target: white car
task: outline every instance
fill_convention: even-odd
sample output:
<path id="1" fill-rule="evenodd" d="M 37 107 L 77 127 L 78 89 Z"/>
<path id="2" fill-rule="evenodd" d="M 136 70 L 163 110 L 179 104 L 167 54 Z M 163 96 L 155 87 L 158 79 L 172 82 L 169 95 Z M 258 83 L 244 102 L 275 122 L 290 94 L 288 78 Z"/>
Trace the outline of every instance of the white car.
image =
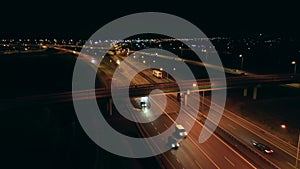
<path id="1" fill-rule="evenodd" d="M 175 131 L 179 136 L 179 137 L 186 138 L 187 137 L 187 133 L 185 129 L 182 125 L 176 125 L 175 128 L 176 128 Z"/>

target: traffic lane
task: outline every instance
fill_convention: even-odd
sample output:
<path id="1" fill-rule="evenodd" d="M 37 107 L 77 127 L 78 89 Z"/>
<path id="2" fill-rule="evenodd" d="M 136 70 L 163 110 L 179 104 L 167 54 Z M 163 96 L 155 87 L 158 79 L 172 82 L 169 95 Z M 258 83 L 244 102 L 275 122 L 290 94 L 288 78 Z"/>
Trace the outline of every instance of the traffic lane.
<path id="1" fill-rule="evenodd" d="M 140 62 L 138 62 L 135 58 L 127 57 L 124 60 L 126 59 L 126 63 L 140 70 L 145 70 L 146 66 Z M 151 70 L 146 70 L 148 71 L 143 71 L 144 74 L 151 78 L 153 78 L 151 79 L 157 83 L 171 82 L 173 80 L 169 78 L 168 79 L 163 77 L 164 78 L 158 78 L 154 77 Z"/>
<path id="2" fill-rule="evenodd" d="M 179 160 L 174 156 L 173 156 L 169 153 L 172 153 L 168 151 L 156 156 L 157 158 L 161 160 L 166 160 L 161 162 L 163 163 L 167 163 L 167 166 L 163 165 L 166 167 L 170 167 L 173 169 L 182 169 L 182 166 Z M 146 137 L 150 137 L 155 135 L 160 134 L 157 130 L 156 126 L 155 128 L 153 122 L 149 123 L 141 123 L 137 125 L 142 127 L 139 128 L 140 132 L 144 133 L 143 136 Z M 160 145 L 156 145 L 159 144 L 152 141 L 151 142 L 150 140 L 149 145 L 145 145 L 151 149 L 154 149 L 152 148 L 159 150 Z M 143 114 L 140 110 L 140 112 L 133 111 L 135 112 L 132 112 L 132 115 L 135 119 L 140 118 L 141 118 L 142 114 Z M 145 118 L 148 118 L 144 116 L 142 116 Z M 163 145 L 161 146 L 165 146 L 167 145 Z M 139 116 L 141 117 L 137 117 L 138 116 Z M 162 152 L 161 149 L 160 151 Z M 128 105 L 127 107 L 129 107 Z"/>
<path id="3" fill-rule="evenodd" d="M 180 151 L 176 154 L 180 157 L 179 159 L 176 155 L 176 161 L 180 161 L 182 165 L 187 168 L 197 168 L 201 167 L 206 168 L 219 168 L 219 166 L 216 166 L 214 162 L 206 155 L 202 149 L 199 149 L 199 147 L 195 141 L 186 141 L 190 139 L 186 139 L 181 142 L 181 147 L 175 152 Z M 143 126 L 148 130 L 151 135 L 157 135 L 163 132 L 169 128 L 174 123 L 170 117 L 167 116 L 170 114 L 177 116 L 176 110 L 178 110 L 175 105 L 170 106 L 170 104 L 166 108 L 162 107 L 159 103 L 154 100 L 151 105 L 153 106 L 157 106 L 162 110 L 167 110 L 172 112 L 167 114 L 166 113 L 161 115 L 158 119 L 152 122 L 148 123 L 144 123 Z M 142 113 L 138 115 L 141 116 L 145 118 L 151 118 L 150 114 L 146 116 Z M 151 112 L 151 109 L 146 113 L 151 114 L 155 112 Z M 175 132 L 175 128 L 174 127 L 173 132 L 174 133 Z M 171 150 L 169 151 L 173 152 L 175 151 Z M 171 157 L 169 156 L 169 158 L 173 158 Z M 205 161 L 205 163 L 202 162 Z"/>
<path id="4" fill-rule="evenodd" d="M 217 166 L 208 159 L 199 149 L 195 144 L 196 143 L 192 142 L 189 138 L 187 138 L 181 142 L 178 150 L 171 150 L 177 158 L 182 160 L 182 165 L 186 168 L 202 168 L 207 169 L 220 168 L 220 166 Z"/>
<path id="5" fill-rule="evenodd" d="M 248 127 L 249 126 L 251 130 L 248 130 L 254 133 L 258 136 L 262 138 L 267 141 L 271 142 L 279 148 L 280 148 L 286 153 L 295 158 L 296 152 L 296 147 L 291 145 L 284 141 L 273 135 L 267 131 L 258 126 L 253 124 L 253 123 L 246 121 L 244 121 L 244 127 Z M 242 118 L 236 115 L 232 112 L 228 110 L 225 110 L 223 114 L 225 116 L 233 120 L 238 120 L 238 122 L 240 122 Z M 209 104 L 210 100 L 209 99 L 205 99 L 205 104 Z"/>
<path id="6" fill-rule="evenodd" d="M 114 73 L 114 76 L 112 78 L 118 82 L 115 84 L 120 84 L 115 87 L 118 87 L 123 86 L 125 80 L 126 81 L 130 82 L 130 81 L 134 84 L 150 84 L 150 83 L 135 71 L 128 62 L 122 62 L 124 63 L 120 66 L 122 67 L 115 70 L 119 72 L 118 73 Z M 132 79 L 131 77 L 134 75 L 134 76 Z"/>
<path id="7" fill-rule="evenodd" d="M 219 145 L 218 150 L 219 150 L 223 151 L 222 152 L 220 157 L 220 153 L 212 149 L 213 145 L 209 144 L 203 144 L 204 148 L 199 147 L 201 148 L 200 149 L 204 150 L 207 155 L 207 157 L 213 159 L 214 162 L 216 158 L 217 160 L 216 164 L 218 164 L 221 166 L 225 166 L 230 167 L 239 166 L 245 168 L 245 167 L 252 168 L 250 164 L 244 160 L 246 159 L 242 159 L 241 156 L 237 155 L 237 152 L 232 152 L 234 151 L 228 147 L 230 146 L 224 146 L 225 142 L 223 142 L 214 135 L 212 135 L 211 139 L 213 139 L 214 144 L 218 144 Z M 183 111 L 184 112 L 180 117 L 182 118 L 178 120 L 182 122 L 180 123 L 186 128 L 193 126 L 194 126 L 190 132 L 190 133 L 194 133 L 193 140 L 197 144 L 201 129 L 199 131 L 199 128 L 193 129 L 195 126 L 201 127 L 202 123 L 196 122 L 198 120 L 191 118 L 192 117 L 186 113 L 191 110 L 186 110 L 188 111 Z M 172 114 L 166 114 L 171 120 L 171 121 L 175 122 L 178 117 L 179 116 L 175 113 L 170 113 Z M 178 102 L 175 101 L 171 99 L 171 103 L 173 103 L 172 107 L 174 107 L 178 106 Z M 236 160 L 237 164 L 233 164 L 232 160 Z"/>
<path id="8" fill-rule="evenodd" d="M 250 162 L 243 157 L 237 152 L 234 150 L 227 144 L 217 136 L 214 133 L 211 137 L 211 139 L 213 138 L 218 141 L 222 143 L 221 144 L 225 145 L 224 150 L 222 152 L 226 153 L 225 154 L 223 157 L 231 156 L 235 158 L 233 159 L 236 160 L 239 164 L 240 165 L 244 166 L 246 163 L 249 167 L 253 167 L 253 165 L 249 163 Z M 193 122 L 194 121 L 196 121 L 194 127 L 197 126 L 203 126 L 199 121 L 194 118 Z M 197 141 L 201 130 L 197 129 L 198 133 L 195 133 L 195 138 Z M 192 108 L 188 107 L 185 109 L 187 109 L 186 113 L 192 112 L 196 110 L 189 110 Z M 229 161 L 228 158 L 225 158 L 226 161 Z M 190 99 L 189 102 L 190 102 L 194 101 Z M 191 118 L 192 118 L 192 116 L 188 116 Z M 192 130 L 192 134 L 193 133 L 194 130 Z M 187 121 L 189 120 L 184 120 Z M 204 144 L 205 146 L 205 143 Z M 228 154 L 230 155 L 227 155 Z"/>
<path id="9" fill-rule="evenodd" d="M 215 164 L 215 162 L 211 161 L 211 160 L 197 144 L 196 142 L 188 138 L 185 139 L 184 139 L 180 142 L 180 146 L 178 150 L 171 150 L 176 156 L 179 160 L 182 160 L 182 165 L 187 168 L 193 167 L 200 168 L 218 168 L 220 167 Z M 162 115 L 164 118 L 160 121 L 155 121 L 158 122 L 154 124 L 160 125 L 159 128 L 163 128 L 165 130 L 169 128 L 173 123 L 173 121 L 166 115 Z M 174 127 L 174 131 L 175 133 L 175 129 Z M 172 114 L 176 115 L 173 113 L 172 113 Z M 159 131 L 162 132 L 164 131 Z"/>
<path id="10" fill-rule="evenodd" d="M 274 163 L 280 167 L 285 168 L 291 168 L 291 164 L 296 160 L 290 156 L 280 149 L 275 146 L 271 143 L 266 142 L 265 140 L 259 137 L 250 130 L 250 133 L 249 130 L 250 126 L 245 123 L 243 123 L 243 125 L 239 124 L 232 120 L 232 118 L 228 118 L 228 116 L 223 114 L 223 116 L 219 124 L 219 126 L 223 129 L 224 129 L 229 133 L 237 137 L 245 144 L 257 153 L 258 153 Z M 252 146 L 253 141 L 259 142 L 267 145 L 272 148 L 275 152 L 272 154 L 267 154 L 263 153 L 256 149 Z"/>
<path id="11" fill-rule="evenodd" d="M 189 138 L 196 142 L 201 149 L 205 151 L 205 153 L 218 165 L 223 167 L 221 168 L 234 168 L 232 167 L 241 168 L 253 168 L 239 156 L 226 146 L 224 142 L 223 142 L 219 139 L 214 134 L 205 142 L 201 144 L 198 141 L 200 134 L 201 130 L 202 132 L 203 126 L 199 123 L 195 123 L 191 130 L 188 134 Z M 175 118 L 174 115 L 169 115 L 173 118 Z M 190 118 L 189 116 L 185 116 L 186 118 Z M 186 119 L 187 122 L 190 119 Z"/>
<path id="12" fill-rule="evenodd" d="M 292 158 L 280 149 L 279 149 L 275 146 L 258 137 L 254 134 L 250 132 L 248 132 L 240 125 L 236 123 L 235 123 L 223 116 L 219 124 L 221 127 L 231 134 L 234 135 L 244 142 L 243 143 L 257 153 L 263 156 L 274 163 L 280 167 L 285 168 L 291 168 L 291 166 L 287 163 L 293 163 L 294 159 Z M 274 153 L 270 154 L 266 154 L 258 150 L 253 146 L 252 142 L 259 142 L 264 144 L 267 145 L 274 150 Z"/>
<path id="13" fill-rule="evenodd" d="M 225 116 L 223 116 L 215 132 L 219 137 L 220 138 L 228 143 L 227 145 L 229 145 L 237 151 L 242 153 L 242 154 L 253 162 L 253 164 L 254 164 L 263 168 L 268 168 L 272 167 L 267 161 L 262 159 L 261 157 L 249 150 L 248 145 L 248 143 L 241 143 L 241 142 L 234 139 L 227 134 L 224 133 L 220 128 L 220 127 L 223 123 L 222 121 L 224 117 Z M 199 112 L 199 116 L 201 116 L 201 117 L 197 119 L 200 123 L 204 124 L 207 115 L 203 115 L 208 113 Z M 215 113 L 212 109 L 212 114 L 211 118 L 216 118 L 215 115 L 216 111 Z M 189 107 L 189 108 L 193 109 L 190 107 Z M 254 149 L 253 149 L 254 151 L 256 150 Z M 232 127 L 231 124 L 230 126 Z M 227 132 L 228 134 L 228 131 Z M 240 149 L 237 149 L 238 148 Z"/>
<path id="14" fill-rule="evenodd" d="M 177 162 L 181 163 L 185 168 L 200 168 L 198 167 L 207 168 L 218 168 L 218 167 L 214 165 L 215 164 L 209 160 L 199 149 L 195 143 L 189 139 L 185 139 L 180 142 L 180 147 L 176 150 L 171 149 L 165 153 L 171 160 L 173 155 L 174 156 L 175 156 Z M 148 131 L 148 132 L 156 135 L 161 133 L 168 129 L 173 123 L 166 115 L 162 115 L 160 119 L 153 121 L 155 122 L 147 123 L 143 124 Z M 175 133 L 175 129 L 174 127 L 174 131 Z M 167 144 L 167 139 L 166 142 Z"/>
<path id="15" fill-rule="evenodd" d="M 220 166 L 225 166 L 229 168 L 235 167 L 235 166 L 243 168 L 254 168 L 247 163 L 242 160 L 244 159 L 242 159 L 230 150 L 228 152 L 223 151 L 224 147 L 229 148 L 223 145 L 226 144 L 219 141 L 221 140 L 216 140 L 215 142 L 214 140 L 214 144 L 219 144 L 218 149 L 225 153 L 227 155 L 222 154 L 220 157 L 220 153 L 216 152 L 214 148 L 213 149 L 214 145 L 207 144 L 203 144 L 203 148 L 201 149 L 203 153 L 206 153 L 206 156 L 210 159 L 215 159 L 219 160 L 217 162 Z M 191 119 L 186 113 L 181 117 L 180 121 L 184 121 L 186 123 L 182 124 L 185 126 L 188 124 L 193 125 L 189 123 L 190 121 L 194 122 L 196 120 Z M 176 120 L 177 116 L 175 113 L 173 113 L 168 116 L 167 114 L 166 114 L 171 120 L 172 121 Z M 191 141 L 198 142 L 198 139 L 200 132 L 196 132 L 194 136 L 195 137 L 193 141 L 191 138 Z M 173 103 L 172 107 L 177 105 L 178 103 L 174 102 L 176 103 Z M 237 164 L 236 164 L 232 161 L 234 160 L 238 162 Z M 207 155 L 207 150 L 209 150 L 209 155 Z M 157 103 L 153 102 L 152 105 L 157 104 Z M 146 128 L 154 128 L 150 126 L 149 126 Z M 213 161 L 211 162 L 216 163 L 215 161 Z M 202 150 L 205 149 L 205 152 Z M 198 131 L 196 130 L 195 130 L 193 131 Z M 158 132 L 156 131 L 155 131 L 153 132 Z"/>
<path id="16" fill-rule="evenodd" d="M 263 140 L 261 139 L 251 132 L 248 132 L 244 127 L 246 126 L 238 124 L 231 119 L 230 119 L 225 115 L 223 113 L 223 117 L 220 121 L 219 126 L 226 130 L 229 133 L 235 136 L 240 139 L 243 143 L 257 153 L 258 153 L 263 156 L 270 161 L 274 163 L 274 164 L 284 168 L 291 168 L 290 164 L 293 162 L 293 159 L 288 157 L 286 154 L 279 150 L 276 150 L 277 148 L 271 144 L 267 143 Z M 263 143 L 270 146 L 272 148 L 277 152 L 279 152 L 277 154 L 272 156 L 264 154 L 254 148 L 252 144 L 253 140 Z M 205 107 L 209 107 L 209 105 L 205 103 Z M 214 112 L 217 113 L 219 112 Z"/>

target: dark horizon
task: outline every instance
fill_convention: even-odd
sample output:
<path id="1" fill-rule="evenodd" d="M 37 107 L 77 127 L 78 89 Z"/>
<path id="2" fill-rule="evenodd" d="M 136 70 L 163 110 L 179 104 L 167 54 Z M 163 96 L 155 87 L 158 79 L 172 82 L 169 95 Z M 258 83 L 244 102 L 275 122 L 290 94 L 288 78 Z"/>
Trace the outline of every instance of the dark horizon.
<path id="1" fill-rule="evenodd" d="M 100 6 L 93 3 L 72 3 L 67 6 L 53 2 L 49 3 L 34 3 L 25 1 L 18 4 L 17 6 L 8 2 L 2 3 L 5 8 L 1 10 L 2 22 L 0 29 L 0 38 L 69 38 L 88 39 L 96 31 L 109 22 L 120 17 L 131 14 L 141 12 L 162 12 L 172 14 L 183 18 L 194 24 L 209 37 L 218 36 L 237 36 L 242 37 L 261 33 L 277 36 L 300 38 L 300 25 L 297 23 L 299 14 L 297 6 L 290 3 L 279 3 L 257 2 L 253 1 L 249 2 L 224 2 L 220 3 L 214 2 L 201 2 L 200 5 L 194 2 L 164 4 L 153 1 L 143 4 L 139 3 L 119 2 L 114 4 L 110 2 L 101 3 Z"/>

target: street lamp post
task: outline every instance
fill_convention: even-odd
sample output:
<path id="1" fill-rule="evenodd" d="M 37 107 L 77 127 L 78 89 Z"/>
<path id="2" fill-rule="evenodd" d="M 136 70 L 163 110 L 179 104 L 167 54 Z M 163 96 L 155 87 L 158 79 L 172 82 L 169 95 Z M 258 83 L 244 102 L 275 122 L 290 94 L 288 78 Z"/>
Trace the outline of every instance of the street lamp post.
<path id="1" fill-rule="evenodd" d="M 296 69 L 297 65 L 296 61 L 292 61 L 291 64 L 294 65 L 294 74 L 296 74 Z"/>
<path id="2" fill-rule="evenodd" d="M 299 131 L 298 141 L 296 155 L 295 168 L 297 169 L 298 165 L 299 158 L 300 144 L 300 133 Z M 283 123 L 280 127 L 283 129 L 286 129 L 287 126 L 284 124 Z"/>
<path id="3" fill-rule="evenodd" d="M 241 54 L 240 53 L 239 58 L 241 58 L 241 69 L 243 69 L 243 55 Z"/>
<path id="4" fill-rule="evenodd" d="M 299 157 L 300 143 L 300 132 L 299 134 L 298 142 L 297 151 L 296 157 L 295 168 L 299 167 L 298 166 Z"/>
<path id="5" fill-rule="evenodd" d="M 179 48 L 181 52 L 180 53 L 181 58 L 182 56 L 182 49 L 183 51 L 182 47 L 179 47 Z"/>

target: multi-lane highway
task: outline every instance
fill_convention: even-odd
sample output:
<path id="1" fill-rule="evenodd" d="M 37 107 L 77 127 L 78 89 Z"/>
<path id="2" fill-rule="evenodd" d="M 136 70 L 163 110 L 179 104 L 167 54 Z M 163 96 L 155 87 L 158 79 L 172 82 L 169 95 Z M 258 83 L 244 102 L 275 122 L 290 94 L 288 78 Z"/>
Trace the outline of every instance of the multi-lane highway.
<path id="1" fill-rule="evenodd" d="M 196 119 L 189 115 L 188 108 L 183 110 L 185 114 L 181 120 L 186 122 L 181 124 L 186 127 L 188 126 L 193 127 L 189 133 L 187 138 L 180 142 L 180 147 L 176 150 L 171 150 L 165 153 L 166 158 L 170 159 L 171 163 L 175 158 L 184 168 L 257 168 L 254 165 L 218 137 L 214 133 L 211 138 L 204 143 L 200 144 L 198 141 L 199 134 L 202 129 L 206 130 L 210 133 L 210 130 L 206 128 Z M 171 97 L 167 97 L 169 103 L 173 103 L 164 108 L 159 104 L 159 100 L 152 102 L 151 107 L 158 107 L 163 113 L 160 118 L 150 123 L 142 124 L 145 131 L 142 131 L 153 135 L 157 135 L 164 132 L 167 129 L 173 124 L 176 123 L 175 121 L 178 115 L 178 102 L 174 101 Z M 139 113 L 133 113 L 134 116 L 138 116 L 137 119 L 146 118 L 151 119 L 155 112 L 151 112 L 152 108 L 149 110 L 141 109 Z M 265 166 L 270 167 L 266 163 Z"/>
<path id="2" fill-rule="evenodd" d="M 296 151 L 294 147 L 285 143 L 268 132 L 237 116 L 232 112 L 225 110 L 222 118 L 218 126 L 229 135 L 235 137 L 241 145 L 248 147 L 251 151 L 243 150 L 239 150 L 228 142 L 229 138 L 222 138 L 214 133 L 208 141 L 202 144 L 198 143 L 198 138 L 201 130 L 210 130 L 202 126 L 203 121 L 206 119 L 207 110 L 211 105 L 210 100 L 204 99 L 202 103 L 204 109 L 199 112 L 199 116 L 202 120 L 196 119 L 189 115 L 189 111 L 195 108 L 188 106 L 183 109 L 185 113 L 184 120 L 185 122 L 184 126 L 189 125 L 193 127 L 187 138 L 181 142 L 181 147 L 177 150 L 170 150 L 163 155 L 163 159 L 167 161 L 170 166 L 182 166 L 185 168 L 276 168 L 293 168 L 293 163 Z M 178 92 L 177 82 L 181 84 L 185 90 L 190 90 L 195 92 L 219 89 L 225 89 L 226 86 L 220 86 L 217 78 L 213 85 L 209 79 L 205 79 L 197 80 L 199 88 L 194 89 L 190 80 L 174 82 L 170 80 L 150 78 L 151 74 L 150 69 L 137 76 L 136 79 L 130 87 L 130 91 L 133 96 L 141 96 L 146 95 L 151 91 L 158 88 L 165 91 Z M 81 100 L 99 98 L 107 98 L 111 97 L 111 88 L 101 88 L 97 89 L 90 89 L 78 91 L 18 98 L 20 102 L 26 101 L 29 102 L 35 101 L 51 103 L 60 102 L 69 102 L 75 100 Z M 265 84 L 278 84 L 299 81 L 300 75 L 252 75 L 227 78 L 227 88 L 232 87 L 238 87 L 242 88 Z M 163 111 L 162 118 L 147 124 L 143 124 L 140 130 L 146 135 L 153 135 L 161 133 L 174 123 L 177 117 L 178 103 L 172 96 L 168 96 L 170 105 L 165 109 L 160 106 L 158 102 L 153 102 L 151 106 L 156 106 Z M 258 141 L 272 145 L 275 151 L 273 155 L 265 155 L 253 148 L 251 144 L 252 139 Z M 142 112 L 133 115 L 139 118 L 150 118 L 151 114 L 156 112 L 147 111 L 147 116 Z M 118 87 L 120 97 L 127 94 L 127 86 L 120 86 Z M 128 69 L 137 69 L 139 64 L 134 64 L 134 61 L 127 64 Z M 57 48 L 66 52 L 72 52 L 77 55 L 78 53 L 70 50 Z M 88 55 L 86 57 L 90 62 L 94 59 Z M 190 95 L 189 103 L 196 99 L 191 96 Z M 123 72 L 123 77 L 126 78 L 130 75 Z M 190 121 L 196 121 L 194 125 Z M 217 107 L 217 104 L 212 107 Z"/>

